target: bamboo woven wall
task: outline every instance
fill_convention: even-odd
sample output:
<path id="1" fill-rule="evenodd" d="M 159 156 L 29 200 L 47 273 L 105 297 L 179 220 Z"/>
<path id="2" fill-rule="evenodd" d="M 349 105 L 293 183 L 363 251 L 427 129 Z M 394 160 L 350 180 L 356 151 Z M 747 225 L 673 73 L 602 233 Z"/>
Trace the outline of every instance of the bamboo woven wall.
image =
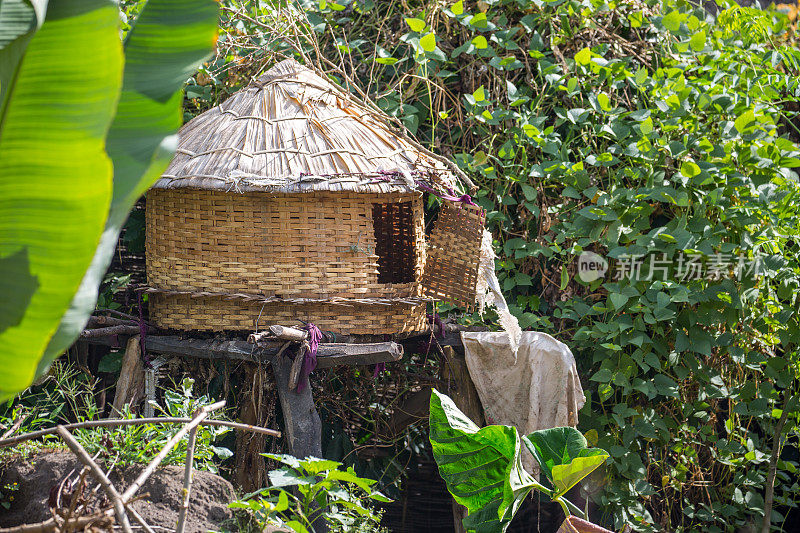
<path id="1" fill-rule="evenodd" d="M 163 328 L 186 330 L 248 330 L 263 329 L 270 324 L 299 325 L 296 319 L 312 322 L 324 331 L 332 331 L 339 334 L 405 334 L 424 331 L 426 327 L 426 305 L 397 303 L 387 304 L 364 304 L 342 305 L 318 303 L 310 304 L 267 303 L 251 302 L 215 297 L 193 297 L 186 295 L 174 295 L 154 293 L 149 296 L 150 319 Z"/>
<path id="2" fill-rule="evenodd" d="M 162 327 L 181 329 L 252 329 L 260 314 L 262 323 L 279 323 L 301 318 L 342 333 L 396 333 L 424 329 L 424 306 L 401 303 L 364 303 L 365 299 L 412 299 L 419 296 L 419 282 L 424 261 L 424 233 L 421 195 L 414 193 L 381 194 L 332 192 L 297 194 L 240 193 L 193 189 L 152 189 L 147 196 L 147 262 L 148 284 L 164 293 L 151 295 L 151 317 Z M 332 299 L 361 299 L 350 306 L 319 303 L 298 304 L 249 302 L 234 298 L 169 294 L 169 291 L 207 292 L 287 298 Z M 387 279 L 386 258 L 377 256 L 379 250 L 392 249 L 392 259 L 405 261 L 414 277 L 395 277 L 403 283 L 381 283 Z M 390 241 L 391 247 L 376 240 L 373 218 L 386 212 L 386 203 L 399 207 L 388 211 L 406 214 L 407 224 L 393 226 L 380 221 L 379 234 Z"/>

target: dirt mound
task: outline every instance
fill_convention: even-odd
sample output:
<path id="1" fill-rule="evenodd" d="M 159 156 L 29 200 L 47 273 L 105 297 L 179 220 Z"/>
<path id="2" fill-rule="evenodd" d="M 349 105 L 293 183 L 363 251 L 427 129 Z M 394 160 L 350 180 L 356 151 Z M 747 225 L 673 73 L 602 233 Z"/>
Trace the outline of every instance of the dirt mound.
<path id="1" fill-rule="evenodd" d="M 0 486 L 15 482 L 19 484 L 19 490 L 13 493 L 14 499 L 9 510 L 0 509 L 0 527 L 9 527 L 46 520 L 52 516 L 48 504 L 51 493 L 55 495 L 61 482 L 74 470 L 71 477 L 75 478 L 82 466 L 72 453 L 63 451 L 41 453 L 29 459 L 15 460 L 0 467 Z M 232 484 L 220 477 L 206 472 L 195 471 L 186 529 L 187 532 L 205 532 L 209 530 L 220 530 L 222 524 L 234 516 L 227 506 L 234 496 Z M 183 466 L 166 466 L 157 470 L 137 493 L 149 493 L 147 500 L 134 502 L 133 507 L 151 526 L 158 526 L 171 529 L 175 529 L 183 484 Z M 131 483 L 142 469 L 139 465 L 114 468 L 109 478 L 121 492 Z M 97 484 L 91 476 L 87 477 L 88 489 L 93 489 Z"/>

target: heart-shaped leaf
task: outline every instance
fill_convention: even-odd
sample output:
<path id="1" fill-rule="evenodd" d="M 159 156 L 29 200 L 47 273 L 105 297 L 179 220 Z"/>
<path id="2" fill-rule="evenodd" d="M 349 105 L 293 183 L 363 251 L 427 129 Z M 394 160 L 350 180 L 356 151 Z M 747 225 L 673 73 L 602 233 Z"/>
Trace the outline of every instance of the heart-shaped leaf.
<path id="1" fill-rule="evenodd" d="M 585 477 L 605 462 L 609 455 L 604 451 L 600 449 L 587 449 L 581 451 L 581 456 L 574 459 L 565 465 L 557 465 L 553 466 L 551 472 L 553 484 L 557 491 L 554 497 L 559 497 L 564 494 Z"/>

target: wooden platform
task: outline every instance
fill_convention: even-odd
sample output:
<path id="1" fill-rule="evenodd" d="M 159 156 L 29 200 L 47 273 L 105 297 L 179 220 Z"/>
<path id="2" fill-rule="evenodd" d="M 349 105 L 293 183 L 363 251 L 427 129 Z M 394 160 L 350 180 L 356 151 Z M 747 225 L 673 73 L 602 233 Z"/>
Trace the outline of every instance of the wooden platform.
<path id="1" fill-rule="evenodd" d="M 184 338 L 176 336 L 147 335 L 145 339 L 145 345 L 148 352 L 166 355 L 207 359 L 222 359 L 261 363 L 270 362 L 285 343 L 281 341 L 262 343 L 257 346 L 242 340 L 229 340 Z M 342 365 L 368 365 L 396 361 L 402 358 L 405 349 L 401 344 L 393 342 L 359 344 L 343 343 L 323 343 L 319 345 L 317 357 L 317 368 L 327 368 Z M 105 337 L 89 337 L 81 340 L 89 343 L 116 346 L 124 343 L 122 339 L 107 336 Z"/>

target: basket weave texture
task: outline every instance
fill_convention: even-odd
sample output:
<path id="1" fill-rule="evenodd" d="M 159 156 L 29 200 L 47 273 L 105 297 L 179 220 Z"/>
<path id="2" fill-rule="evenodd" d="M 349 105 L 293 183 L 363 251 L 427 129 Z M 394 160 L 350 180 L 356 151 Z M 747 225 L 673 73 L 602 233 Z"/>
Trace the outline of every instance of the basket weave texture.
<path id="1" fill-rule="evenodd" d="M 293 322 L 296 317 L 341 333 L 397 333 L 424 329 L 424 305 L 419 305 L 419 281 L 425 257 L 422 203 L 420 193 L 373 194 L 365 193 L 316 193 L 296 194 L 240 193 L 194 189 L 152 189 L 148 194 L 146 234 L 148 284 L 157 292 L 151 296 L 151 317 L 162 327 L 181 329 L 253 329 L 255 324 Z M 247 301 L 236 294 L 293 300 L 312 299 L 321 301 L 299 304 L 295 303 Z M 204 292 L 219 293 L 215 297 L 198 295 Z"/>
<path id="2" fill-rule="evenodd" d="M 480 260 L 480 248 L 485 220 L 485 213 L 480 207 L 449 202 L 443 202 L 439 216 L 431 233 L 427 260 L 422 280 L 423 294 L 437 300 L 447 302 L 470 309 L 475 306 L 478 269 Z"/>
<path id="3" fill-rule="evenodd" d="M 297 319 L 313 323 L 323 331 L 331 331 L 341 334 L 408 334 L 426 331 L 426 305 L 397 303 L 385 304 L 356 304 L 348 306 L 319 303 L 310 304 L 262 303 L 212 297 L 194 297 L 186 295 L 172 295 L 164 293 L 155 293 L 150 296 L 150 318 L 161 327 L 182 330 L 251 330 L 264 329 L 267 325 L 277 324 L 298 326 Z"/>

